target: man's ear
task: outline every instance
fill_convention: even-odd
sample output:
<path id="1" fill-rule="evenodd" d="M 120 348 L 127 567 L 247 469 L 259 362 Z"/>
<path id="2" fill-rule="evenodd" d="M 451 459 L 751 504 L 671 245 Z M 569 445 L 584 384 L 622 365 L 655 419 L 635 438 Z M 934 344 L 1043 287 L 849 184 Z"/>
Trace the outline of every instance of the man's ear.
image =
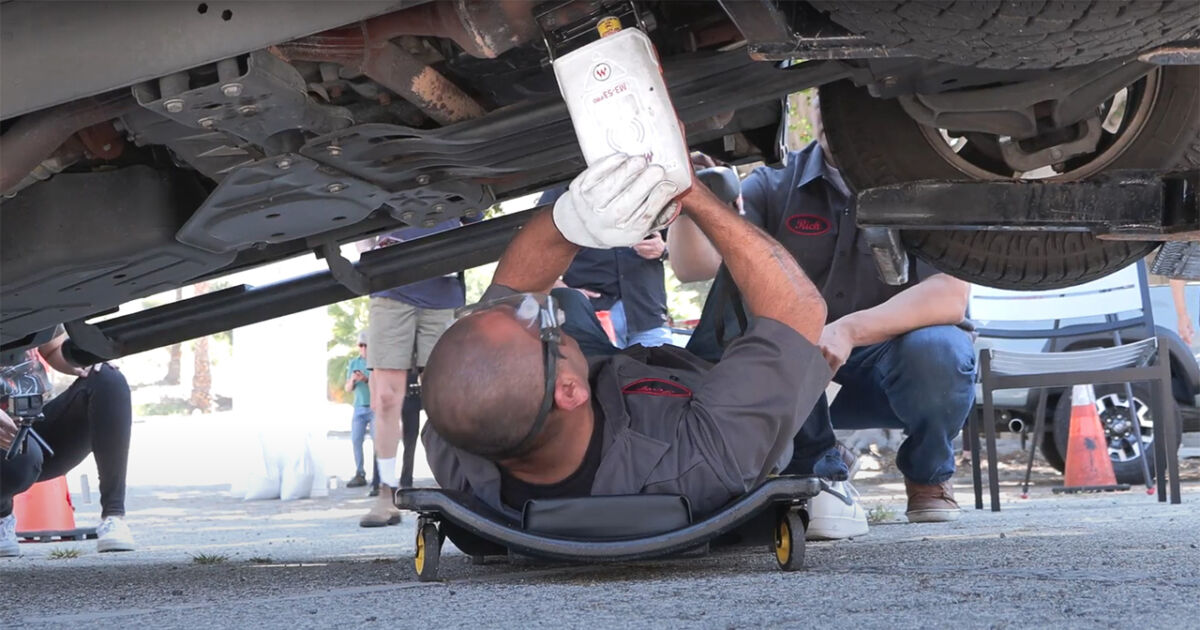
<path id="1" fill-rule="evenodd" d="M 577 408 L 587 403 L 590 399 L 590 391 L 586 380 L 580 378 L 572 372 L 567 370 L 561 370 L 557 376 L 554 395 L 555 399 L 555 404 L 558 408 L 569 411 Z"/>

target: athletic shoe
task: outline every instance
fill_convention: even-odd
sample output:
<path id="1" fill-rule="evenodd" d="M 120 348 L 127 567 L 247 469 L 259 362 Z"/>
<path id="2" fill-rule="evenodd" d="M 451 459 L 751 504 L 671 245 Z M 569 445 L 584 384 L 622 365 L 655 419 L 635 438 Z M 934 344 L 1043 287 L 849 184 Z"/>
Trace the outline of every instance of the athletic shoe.
<path id="1" fill-rule="evenodd" d="M 835 540 L 866 535 L 869 529 L 866 514 L 858 500 L 858 492 L 848 480 L 830 484 L 832 490 L 850 499 L 852 504 L 848 505 L 840 498 L 824 491 L 809 500 L 808 509 L 810 519 L 806 533 L 806 540 Z"/>
<path id="2" fill-rule="evenodd" d="M 97 552 L 133 551 L 137 548 L 130 530 L 123 517 L 110 516 L 103 519 L 96 531 L 98 536 L 97 541 Z"/>
<path id="3" fill-rule="evenodd" d="M 367 485 L 367 481 L 363 473 L 357 473 L 351 480 L 347 482 L 346 487 L 351 488 L 363 487 L 363 486 Z"/>
<path id="4" fill-rule="evenodd" d="M 10 514 L 9 516 L 0 518 L 0 557 L 16 557 L 21 555 L 19 544 L 19 540 L 16 534 L 16 518 L 14 514 Z"/>
<path id="5" fill-rule="evenodd" d="M 375 497 L 379 496 L 380 492 L 380 487 L 377 485 L 375 485 L 370 488 L 368 495 L 370 497 Z"/>
<path id="6" fill-rule="evenodd" d="M 909 522 L 946 522 L 959 520 L 962 511 L 954 498 L 952 480 L 947 480 L 939 484 L 918 484 L 905 478 L 906 491 L 908 496 L 908 505 L 906 513 Z"/>
<path id="7" fill-rule="evenodd" d="M 360 522 L 360 527 L 382 527 L 401 523 L 401 512 L 393 505 L 393 489 L 389 486 L 383 485 L 378 497 L 367 514 L 363 516 Z"/>

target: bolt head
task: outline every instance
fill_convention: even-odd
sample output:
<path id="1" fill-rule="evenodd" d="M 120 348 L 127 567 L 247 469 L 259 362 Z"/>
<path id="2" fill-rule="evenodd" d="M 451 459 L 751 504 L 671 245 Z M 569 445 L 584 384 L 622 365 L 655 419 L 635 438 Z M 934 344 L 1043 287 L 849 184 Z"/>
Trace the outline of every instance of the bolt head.
<path id="1" fill-rule="evenodd" d="M 440 213 L 444 212 L 445 208 L 445 204 L 435 204 L 432 209 L 434 213 Z"/>
<path id="2" fill-rule="evenodd" d="M 179 113 L 183 111 L 184 105 L 184 101 L 181 99 L 171 99 L 164 101 L 163 105 L 166 111 L 170 113 Z"/>
<path id="3" fill-rule="evenodd" d="M 1051 148 L 1050 153 L 1051 157 L 1055 159 L 1060 159 L 1063 155 L 1061 150 L 1057 148 Z"/>
<path id="4" fill-rule="evenodd" d="M 232 98 L 240 96 L 243 90 L 243 86 L 239 83 L 230 83 L 222 86 L 221 90 L 224 96 Z"/>
<path id="5" fill-rule="evenodd" d="M 416 180 L 419 185 L 426 185 L 430 183 L 430 177 L 427 175 L 419 175 Z"/>
<path id="6" fill-rule="evenodd" d="M 342 151 L 338 145 L 329 145 L 327 148 L 327 152 L 332 156 L 337 156 L 341 155 Z"/>
<path id="7" fill-rule="evenodd" d="M 422 226 L 426 228 L 431 228 L 437 225 L 438 222 L 434 219 L 426 219 L 422 222 Z"/>
<path id="8" fill-rule="evenodd" d="M 281 170 L 285 170 L 289 169 L 292 164 L 291 160 L 287 158 L 281 158 L 274 164 Z"/>
<path id="9" fill-rule="evenodd" d="M 208 129 L 213 128 L 216 123 L 216 119 L 212 117 L 207 117 L 199 120 L 198 123 L 201 127 Z"/>
<path id="10" fill-rule="evenodd" d="M 253 105 L 245 105 L 238 108 L 239 113 L 245 116 L 250 116 L 256 114 L 258 110 L 257 106 Z"/>
<path id="11" fill-rule="evenodd" d="M 468 218 L 474 218 L 478 217 L 480 213 L 477 209 L 471 208 L 466 211 L 464 215 Z"/>
<path id="12" fill-rule="evenodd" d="M 411 222 L 415 215 L 412 211 L 407 211 L 402 213 L 400 217 L 403 221 L 407 222 Z"/>
<path id="13" fill-rule="evenodd" d="M 335 182 L 326 186 L 327 192 L 333 193 L 337 193 L 347 188 L 345 184 L 339 182 Z"/>

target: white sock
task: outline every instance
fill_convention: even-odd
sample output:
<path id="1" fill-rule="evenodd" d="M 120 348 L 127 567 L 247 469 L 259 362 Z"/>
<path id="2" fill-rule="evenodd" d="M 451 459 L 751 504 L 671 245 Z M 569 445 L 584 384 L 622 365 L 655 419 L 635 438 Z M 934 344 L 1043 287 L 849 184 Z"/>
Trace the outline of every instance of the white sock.
<path id="1" fill-rule="evenodd" d="M 396 457 L 391 458 L 377 458 L 380 474 L 380 481 L 385 484 L 393 488 L 398 488 L 398 474 L 396 471 Z"/>

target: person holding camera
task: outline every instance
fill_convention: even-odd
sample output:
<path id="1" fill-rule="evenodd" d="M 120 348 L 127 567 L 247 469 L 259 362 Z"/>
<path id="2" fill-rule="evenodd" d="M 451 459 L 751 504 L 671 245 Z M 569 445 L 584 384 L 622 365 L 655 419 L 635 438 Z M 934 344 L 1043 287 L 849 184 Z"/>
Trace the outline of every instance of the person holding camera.
<path id="1" fill-rule="evenodd" d="M 0 367 L 4 405 L 0 405 L 0 556 L 20 556 L 16 518 L 13 512 L 13 498 L 36 483 L 64 475 L 84 460 L 89 453 L 94 455 L 100 479 L 101 522 L 97 529 L 97 551 L 133 551 L 136 545 L 125 519 L 126 478 L 132 421 L 132 413 L 129 386 L 120 371 L 106 363 L 84 368 L 74 366 L 62 356 L 62 346 L 68 337 L 60 326 L 51 340 L 25 353 L 22 359 Z M 45 401 L 41 418 L 30 426 L 44 442 L 28 437 L 16 443 L 22 420 L 8 404 L 14 394 L 36 394 L 49 396 L 51 390 L 44 365 L 77 378 L 66 391 Z"/>

